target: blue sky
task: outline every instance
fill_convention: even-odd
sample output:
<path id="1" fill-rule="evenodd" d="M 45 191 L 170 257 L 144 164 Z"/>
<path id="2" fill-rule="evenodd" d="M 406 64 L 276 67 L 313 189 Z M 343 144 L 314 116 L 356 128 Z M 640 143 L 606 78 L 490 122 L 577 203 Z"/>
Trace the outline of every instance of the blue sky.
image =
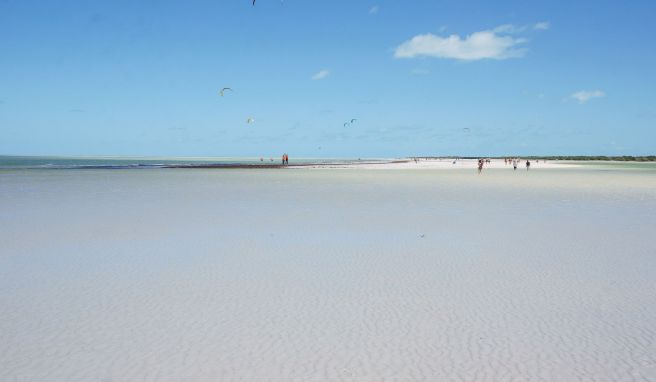
<path id="1" fill-rule="evenodd" d="M 656 3 L 648 1 L 436 1 L 420 0 L 342 1 L 258 0 L 253 8 L 249 0 L 177 1 L 63 1 L 0 0 L 0 154 L 25 155 L 263 156 L 279 156 L 283 151 L 298 157 L 374 157 L 420 155 L 593 154 L 631 155 L 654 154 L 656 145 L 656 50 L 654 46 Z M 222 97 L 217 93 L 223 86 L 235 89 Z M 342 125 L 353 118 L 358 120 L 349 126 Z"/>

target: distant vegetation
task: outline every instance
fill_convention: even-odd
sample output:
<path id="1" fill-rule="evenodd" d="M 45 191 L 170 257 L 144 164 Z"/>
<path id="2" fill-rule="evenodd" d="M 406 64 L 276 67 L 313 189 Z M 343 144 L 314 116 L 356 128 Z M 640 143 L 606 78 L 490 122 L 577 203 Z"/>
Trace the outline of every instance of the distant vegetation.
<path id="1" fill-rule="evenodd" d="M 555 160 L 590 161 L 625 161 L 648 162 L 656 162 L 656 155 L 642 156 L 523 156 L 513 156 L 489 157 L 490 158 L 500 159 L 517 157 L 525 159 Z M 489 158 L 487 157 L 454 157 L 456 156 L 440 157 L 422 156 L 415 158 L 422 159 L 441 159 L 445 158 L 454 159 L 459 158 L 464 159 L 468 159 Z"/>
<path id="2" fill-rule="evenodd" d="M 626 161 L 649 162 L 656 161 L 656 155 L 651 155 L 649 156 L 530 156 L 524 158 L 531 159 L 561 160 L 591 161 Z"/>
<path id="3" fill-rule="evenodd" d="M 427 156 L 413 157 L 411 158 L 424 159 L 468 159 L 491 158 L 497 159 L 510 158 L 536 159 L 555 160 L 602 160 L 628 162 L 656 162 L 656 155 L 651 155 L 637 156 L 627 155 L 616 157 L 610 157 L 603 155 L 591 156 L 593 155 L 566 155 L 538 156 L 534 155 L 530 156 L 519 155 L 515 156 L 511 155 L 510 156 L 494 157 L 454 157 L 456 156 L 439 157 Z"/>

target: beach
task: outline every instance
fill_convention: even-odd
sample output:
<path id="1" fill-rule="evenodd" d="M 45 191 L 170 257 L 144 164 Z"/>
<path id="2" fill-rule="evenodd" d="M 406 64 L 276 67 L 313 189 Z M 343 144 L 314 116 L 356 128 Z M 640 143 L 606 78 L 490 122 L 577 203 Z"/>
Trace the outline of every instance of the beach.
<path id="1" fill-rule="evenodd" d="M 522 162 L 516 171 L 496 160 L 479 175 L 473 159 L 452 164 L 452 159 L 361 164 L 311 164 L 280 169 L 247 168 L 47 169 L 7 169 L 0 172 L 0 380 L 13 381 L 184 381 L 384 381 L 656 381 L 656 171 L 535 162 L 527 172 Z"/>
<path id="2" fill-rule="evenodd" d="M 316 163 L 302 163 L 294 167 L 327 168 L 375 169 L 392 170 L 390 169 L 417 170 L 437 169 L 444 170 L 448 169 L 455 170 L 463 170 L 476 169 L 478 159 L 432 158 L 399 158 L 397 159 L 379 160 L 375 161 L 367 160 L 354 160 L 343 163 L 338 162 Z M 532 168 L 549 169 L 557 169 L 574 168 L 584 166 L 585 162 L 567 161 L 540 161 L 530 160 Z M 484 169 L 512 169 L 512 164 L 509 160 L 506 164 L 502 159 L 490 159 L 489 163 L 484 163 Z M 526 159 L 518 161 L 518 169 L 525 169 Z"/>

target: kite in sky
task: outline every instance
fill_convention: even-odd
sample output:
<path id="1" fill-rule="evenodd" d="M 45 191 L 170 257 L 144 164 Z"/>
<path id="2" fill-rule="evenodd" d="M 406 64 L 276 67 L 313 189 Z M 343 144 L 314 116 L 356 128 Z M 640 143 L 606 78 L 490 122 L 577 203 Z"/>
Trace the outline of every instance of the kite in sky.
<path id="1" fill-rule="evenodd" d="M 351 122 L 346 122 L 342 125 L 345 127 L 349 126 L 357 121 L 358 120 L 354 118 L 349 121 Z"/>

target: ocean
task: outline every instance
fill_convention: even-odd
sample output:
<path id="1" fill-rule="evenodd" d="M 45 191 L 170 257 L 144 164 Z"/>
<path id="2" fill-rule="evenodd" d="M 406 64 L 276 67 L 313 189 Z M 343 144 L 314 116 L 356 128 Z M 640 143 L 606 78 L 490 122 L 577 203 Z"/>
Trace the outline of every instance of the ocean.
<path id="1" fill-rule="evenodd" d="M 280 158 L 231 157 L 67 157 L 45 156 L 0 156 L 0 170 L 5 169 L 135 169 L 162 168 L 170 166 L 186 166 L 209 165 L 228 166 L 271 164 L 280 164 Z M 292 164 L 328 163 L 358 163 L 358 158 L 292 158 Z M 384 159 L 368 159 L 368 161 L 384 161 Z"/>

